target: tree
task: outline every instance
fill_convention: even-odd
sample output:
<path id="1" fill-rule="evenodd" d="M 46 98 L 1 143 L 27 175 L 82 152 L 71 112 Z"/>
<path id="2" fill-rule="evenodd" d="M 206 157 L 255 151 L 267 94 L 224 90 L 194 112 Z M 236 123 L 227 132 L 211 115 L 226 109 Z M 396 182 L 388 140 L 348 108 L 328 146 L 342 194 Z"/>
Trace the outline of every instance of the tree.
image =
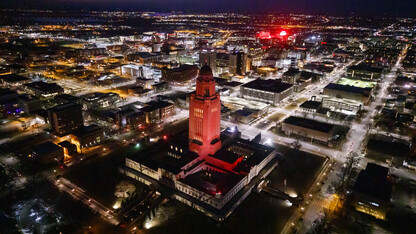
<path id="1" fill-rule="evenodd" d="M 373 127 L 373 123 L 371 122 L 370 122 L 365 125 L 365 129 L 367 134 L 370 132 Z"/>
<path id="2" fill-rule="evenodd" d="M 311 234 L 325 234 L 330 233 L 330 227 L 329 229 L 330 223 L 330 218 L 328 213 L 326 210 L 313 222 L 311 230 L 310 230 L 306 233 Z"/>
<path id="3" fill-rule="evenodd" d="M 344 194 L 351 181 L 352 178 L 356 176 L 358 169 L 357 167 L 359 163 L 360 159 L 360 158 L 356 152 L 350 152 L 346 159 L 346 160 L 343 167 L 339 173 L 337 175 L 340 179 L 339 183 L 335 183 L 335 192 L 340 194 Z"/>
<path id="4" fill-rule="evenodd" d="M 297 141 L 292 142 L 292 145 L 294 149 L 299 150 L 300 150 L 300 149 L 302 146 L 300 142 L 298 141 L 300 140 L 295 140 Z"/>

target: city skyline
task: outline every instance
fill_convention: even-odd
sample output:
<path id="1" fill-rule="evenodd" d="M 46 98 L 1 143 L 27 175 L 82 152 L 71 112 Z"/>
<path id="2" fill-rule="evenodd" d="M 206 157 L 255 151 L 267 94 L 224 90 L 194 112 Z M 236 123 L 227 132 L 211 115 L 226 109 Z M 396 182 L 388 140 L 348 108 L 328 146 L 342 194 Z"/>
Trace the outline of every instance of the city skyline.
<path id="1" fill-rule="evenodd" d="M 187 0 L 130 0 L 50 0 L 42 1 L 42 5 L 29 0 L 7 0 L 3 3 L 3 7 L 18 8 L 23 9 L 27 8 L 44 9 L 69 10 L 78 10 L 82 9 L 93 10 L 104 10 L 115 11 L 119 10 L 148 11 L 164 12 L 175 11 L 182 11 L 185 13 L 207 13 L 224 12 L 247 13 L 254 13 L 258 14 L 267 13 L 287 13 L 320 14 L 349 15 L 354 14 L 369 17 L 396 16 L 411 16 L 416 9 L 416 3 L 411 1 L 401 0 L 397 1 L 383 0 L 379 1 L 375 0 L 359 1 L 360 0 L 345 1 L 323 0 L 302 0 L 298 1 L 278 0 L 262 0 L 258 1 L 252 0 L 228 0 L 224 1 L 216 0 L 207 1 L 203 0 L 195 0 L 191 1 Z"/>
<path id="2" fill-rule="evenodd" d="M 252 234 L 407 233 L 416 233 L 416 17 L 407 17 L 415 8 L 416 3 L 384 0 L 352 1 L 318 0 L 314 1 L 252 0 L 207 1 L 197 0 L 75 0 L 47 1 L 8 0 L 0 5 L 0 233 L 37 233 L 142 234 L 163 233 Z"/>

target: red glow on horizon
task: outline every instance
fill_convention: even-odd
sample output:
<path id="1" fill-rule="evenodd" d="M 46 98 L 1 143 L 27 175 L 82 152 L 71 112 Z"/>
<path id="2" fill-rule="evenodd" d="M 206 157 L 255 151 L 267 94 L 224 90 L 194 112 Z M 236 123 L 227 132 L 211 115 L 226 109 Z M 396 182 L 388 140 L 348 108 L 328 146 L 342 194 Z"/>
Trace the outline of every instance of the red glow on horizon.
<path id="1" fill-rule="evenodd" d="M 290 34 L 285 30 L 281 30 L 276 32 L 265 31 L 261 31 L 257 33 L 257 38 L 265 40 L 266 39 L 280 38 L 288 36 Z"/>
<path id="2" fill-rule="evenodd" d="M 259 31 L 258 38 L 265 39 L 270 39 L 271 37 L 271 36 L 270 32 L 265 31 L 261 31 L 260 33 Z"/>

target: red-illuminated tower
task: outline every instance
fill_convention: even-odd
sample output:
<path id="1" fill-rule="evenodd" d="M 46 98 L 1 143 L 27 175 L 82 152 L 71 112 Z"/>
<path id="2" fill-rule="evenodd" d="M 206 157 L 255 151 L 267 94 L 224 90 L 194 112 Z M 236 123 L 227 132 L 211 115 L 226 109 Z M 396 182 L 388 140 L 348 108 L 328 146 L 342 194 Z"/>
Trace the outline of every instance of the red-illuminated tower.
<path id="1" fill-rule="evenodd" d="M 215 89 L 215 80 L 211 68 L 205 65 L 200 69 L 196 84 L 196 92 L 191 94 L 189 108 L 189 140 L 190 142 L 189 149 L 204 158 L 215 153 L 215 152 L 221 148 L 220 133 L 220 119 L 221 109 L 220 96 Z"/>

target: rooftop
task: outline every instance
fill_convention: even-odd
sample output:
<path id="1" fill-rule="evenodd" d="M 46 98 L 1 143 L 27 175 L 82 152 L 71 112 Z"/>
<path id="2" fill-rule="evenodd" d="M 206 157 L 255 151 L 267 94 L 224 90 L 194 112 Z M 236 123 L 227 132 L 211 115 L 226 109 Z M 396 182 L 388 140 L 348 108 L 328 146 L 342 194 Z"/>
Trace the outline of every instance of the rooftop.
<path id="1" fill-rule="evenodd" d="M 259 90 L 267 91 L 269 92 L 280 93 L 292 87 L 293 85 L 285 83 L 282 83 L 281 80 L 268 79 L 266 80 L 258 79 L 253 81 L 252 81 L 243 85 L 243 87 Z"/>
<path id="2" fill-rule="evenodd" d="M 102 129 L 102 127 L 98 125 L 94 124 L 93 124 L 86 126 L 82 126 L 80 127 L 71 134 L 78 137 L 81 137 L 92 132 L 99 131 L 103 130 Z"/>
<path id="3" fill-rule="evenodd" d="M 26 81 L 30 80 L 30 79 L 20 75 L 14 74 L 9 74 L 5 75 L 1 75 L 0 78 L 2 80 L 5 82 L 12 83 L 24 81 Z"/>
<path id="4" fill-rule="evenodd" d="M 63 88 L 57 84 L 55 83 L 48 83 L 41 81 L 36 81 L 38 82 L 34 82 L 25 84 L 25 86 L 42 91 L 46 92 L 51 91 L 59 90 L 63 90 Z"/>
<path id="5" fill-rule="evenodd" d="M 307 101 L 306 101 L 300 105 L 300 107 L 308 109 L 318 109 L 320 106 L 321 108 L 322 102 L 309 100 Z"/>
<path id="6" fill-rule="evenodd" d="M 334 128 L 334 125 L 317 121 L 310 119 L 299 117 L 294 116 L 290 116 L 283 121 L 284 123 L 293 125 L 309 129 L 321 132 L 328 133 Z"/>
<path id="7" fill-rule="evenodd" d="M 354 192 L 356 192 L 372 197 L 385 201 L 389 201 L 391 197 L 392 183 L 387 179 L 389 169 L 385 167 L 372 163 L 368 163 L 365 170 L 361 170 L 354 186 Z"/>
<path id="8" fill-rule="evenodd" d="M 355 86 L 345 85 L 334 83 L 329 83 L 325 88 L 325 89 L 329 89 L 343 91 L 353 93 L 358 93 L 367 95 L 370 91 L 371 93 L 372 88 L 367 87 L 365 88 L 357 87 Z"/>
<path id="9" fill-rule="evenodd" d="M 66 103 L 59 105 L 53 107 L 48 110 L 53 111 L 58 111 L 74 108 L 80 108 L 80 109 L 82 108 L 81 105 L 73 102 L 69 102 L 67 103 Z"/>
<path id="10" fill-rule="evenodd" d="M 38 155 L 36 156 L 41 156 L 58 150 L 62 150 L 62 148 L 54 143 L 50 141 L 48 141 L 41 144 L 34 146 L 32 151 Z"/>

